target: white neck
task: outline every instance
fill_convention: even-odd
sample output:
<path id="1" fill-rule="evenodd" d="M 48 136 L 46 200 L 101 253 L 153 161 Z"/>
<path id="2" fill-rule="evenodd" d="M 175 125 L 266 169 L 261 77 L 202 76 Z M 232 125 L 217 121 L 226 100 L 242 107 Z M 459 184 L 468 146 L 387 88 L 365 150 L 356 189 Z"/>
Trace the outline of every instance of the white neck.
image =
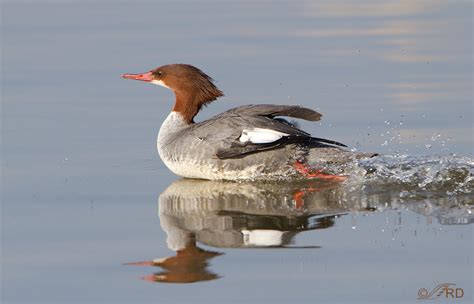
<path id="1" fill-rule="evenodd" d="M 173 134 L 189 125 L 184 119 L 180 113 L 172 111 L 167 117 L 162 124 L 159 131 L 157 142 L 158 151 L 163 148 L 167 141 Z"/>

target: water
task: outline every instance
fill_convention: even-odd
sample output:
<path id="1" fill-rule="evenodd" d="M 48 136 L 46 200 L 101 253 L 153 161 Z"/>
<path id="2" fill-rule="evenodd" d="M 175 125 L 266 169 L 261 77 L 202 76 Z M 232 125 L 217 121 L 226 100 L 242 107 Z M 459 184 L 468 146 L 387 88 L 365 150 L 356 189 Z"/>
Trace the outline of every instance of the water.
<path id="1" fill-rule="evenodd" d="M 430 292 L 440 283 L 464 290 L 463 298 L 440 300 L 472 303 L 472 202 L 473 145 L 472 138 L 472 1 L 371 1 L 217 2 L 109 1 L 2 1 L 2 268 L 2 302 L 162 303 L 287 303 L 291 301 L 338 303 L 416 303 L 421 287 Z M 232 183 L 182 180 L 170 173 L 157 156 L 155 145 L 156 133 L 171 107 L 173 95 L 165 89 L 120 79 L 121 73 L 146 71 L 156 66 L 175 62 L 193 63 L 214 77 L 227 96 L 208 106 L 198 117 L 199 121 L 234 106 L 252 103 L 298 104 L 319 110 L 324 116 L 320 124 L 301 122 L 301 127 L 317 136 L 344 142 L 356 150 L 383 153 L 382 158 L 354 164 L 354 175 L 340 186 L 314 181 L 289 183 Z M 154 265 L 123 265 L 155 260 Z"/>

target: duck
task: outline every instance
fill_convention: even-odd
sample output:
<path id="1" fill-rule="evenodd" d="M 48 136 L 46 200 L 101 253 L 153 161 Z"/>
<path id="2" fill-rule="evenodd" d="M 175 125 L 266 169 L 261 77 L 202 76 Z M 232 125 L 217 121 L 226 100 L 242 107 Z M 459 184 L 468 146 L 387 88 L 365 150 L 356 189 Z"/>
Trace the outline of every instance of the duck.
<path id="1" fill-rule="evenodd" d="M 157 139 L 158 154 L 168 169 L 177 175 L 187 178 L 214 180 L 257 180 L 320 179 L 335 181 L 342 181 L 346 179 L 348 165 L 357 159 L 375 157 L 375 153 L 359 153 L 348 150 L 346 145 L 336 141 L 312 136 L 298 127 L 296 123 L 288 119 L 301 119 L 314 122 L 319 121 L 323 115 L 313 110 L 299 105 L 251 104 L 233 108 L 204 121 L 194 122 L 195 117 L 204 107 L 225 94 L 215 84 L 214 80 L 197 67 L 187 64 L 167 64 L 144 73 L 132 74 L 123 74 L 122 78 L 150 83 L 170 89 L 176 95 L 173 108 L 160 127 Z"/>

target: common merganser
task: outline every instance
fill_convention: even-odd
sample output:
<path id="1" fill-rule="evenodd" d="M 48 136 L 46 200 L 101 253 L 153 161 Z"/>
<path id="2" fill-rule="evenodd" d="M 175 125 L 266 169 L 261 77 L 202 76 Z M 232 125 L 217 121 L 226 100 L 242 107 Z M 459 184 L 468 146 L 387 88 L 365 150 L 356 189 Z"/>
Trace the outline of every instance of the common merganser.
<path id="1" fill-rule="evenodd" d="M 195 123 L 194 118 L 203 106 L 224 95 L 214 84 L 212 78 L 196 67 L 186 64 L 171 64 L 162 66 L 145 73 L 137 74 L 122 74 L 123 78 L 143 81 L 166 87 L 174 92 L 176 99 L 173 109 L 161 126 L 157 140 L 157 149 L 162 160 L 171 171 L 183 177 L 216 180 L 259 180 L 301 178 L 318 178 L 343 180 L 343 165 L 357 158 L 374 156 L 375 154 L 356 153 L 342 149 L 345 145 L 335 141 L 314 137 L 281 117 L 290 117 L 313 121 L 319 121 L 322 115 L 316 111 L 299 106 L 262 104 L 241 106 L 229 110 L 202 122 Z"/>

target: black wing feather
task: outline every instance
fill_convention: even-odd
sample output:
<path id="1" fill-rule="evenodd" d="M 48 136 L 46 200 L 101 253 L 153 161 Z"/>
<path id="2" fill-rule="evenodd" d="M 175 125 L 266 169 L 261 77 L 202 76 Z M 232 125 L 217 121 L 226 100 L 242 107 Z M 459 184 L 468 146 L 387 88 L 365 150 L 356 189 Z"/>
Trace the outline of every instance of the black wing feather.
<path id="1" fill-rule="evenodd" d="M 222 159 L 237 158 L 241 158 L 247 155 L 258 152 L 268 150 L 274 149 L 290 144 L 301 143 L 305 143 L 315 145 L 320 145 L 321 143 L 334 145 L 338 146 L 347 147 L 347 146 L 341 143 L 334 141 L 321 138 L 317 138 L 313 137 L 307 138 L 285 136 L 274 142 L 270 143 L 262 144 L 244 143 L 234 142 L 230 148 L 224 149 L 220 149 L 216 154 L 217 158 Z"/>

